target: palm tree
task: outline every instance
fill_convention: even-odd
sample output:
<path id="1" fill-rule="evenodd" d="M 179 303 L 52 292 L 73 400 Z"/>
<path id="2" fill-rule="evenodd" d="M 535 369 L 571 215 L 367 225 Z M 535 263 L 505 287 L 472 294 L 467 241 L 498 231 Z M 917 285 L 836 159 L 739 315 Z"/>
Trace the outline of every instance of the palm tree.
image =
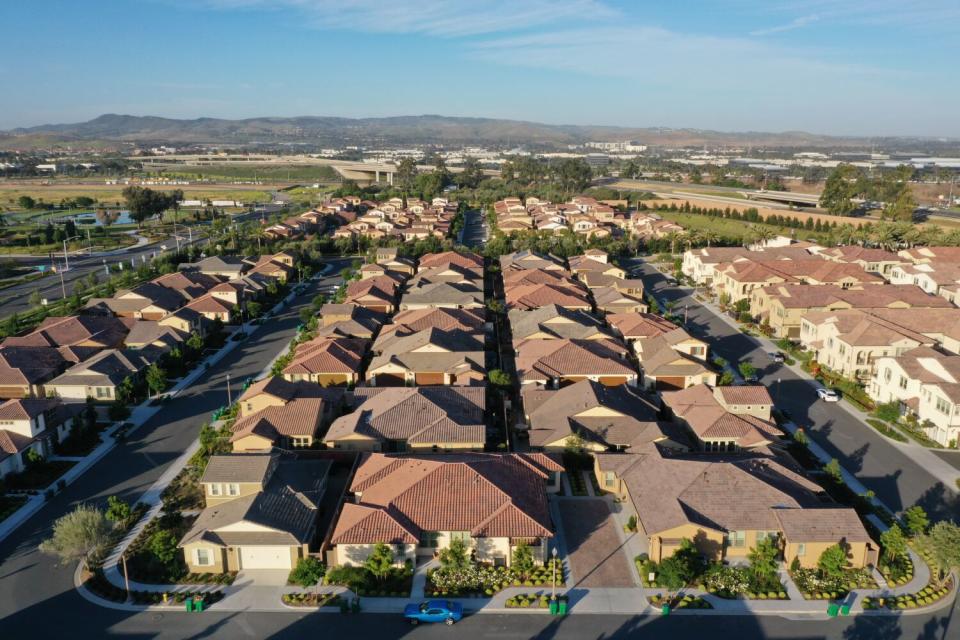
<path id="1" fill-rule="evenodd" d="M 676 254 L 675 248 L 676 242 L 680 239 L 680 235 L 676 232 L 671 231 L 663 237 L 670 242 L 671 250 L 671 254 Z"/>
<path id="2" fill-rule="evenodd" d="M 847 223 L 838 227 L 836 231 L 838 240 L 841 244 L 846 245 L 852 244 L 855 240 L 856 236 L 856 230 L 851 224 Z"/>
<path id="3" fill-rule="evenodd" d="M 703 242 L 705 242 L 707 247 L 711 247 L 712 243 L 719 241 L 719 235 L 712 231 L 706 230 L 701 232 L 700 233 L 700 237 Z"/>
<path id="4" fill-rule="evenodd" d="M 871 234 L 871 241 L 877 244 L 879 247 L 887 249 L 892 249 L 896 239 L 893 225 L 886 223 L 880 223 L 875 228 Z"/>
<path id="5" fill-rule="evenodd" d="M 766 226 L 752 226 L 753 238 L 755 243 L 761 244 L 775 237 L 775 234 L 773 230 Z"/>

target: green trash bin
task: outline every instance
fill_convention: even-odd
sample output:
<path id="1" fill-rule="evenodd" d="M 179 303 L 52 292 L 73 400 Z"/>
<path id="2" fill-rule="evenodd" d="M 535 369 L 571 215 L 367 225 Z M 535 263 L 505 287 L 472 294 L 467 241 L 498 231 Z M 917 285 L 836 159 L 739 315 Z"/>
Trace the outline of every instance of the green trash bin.
<path id="1" fill-rule="evenodd" d="M 185 607 L 187 612 L 191 612 L 193 609 L 193 597 L 189 597 L 185 599 Z"/>
<path id="2" fill-rule="evenodd" d="M 671 610 L 670 606 L 665 604 L 666 605 L 662 605 L 661 610 L 661 614 L 665 616 L 670 614 Z"/>
<path id="3" fill-rule="evenodd" d="M 838 615 L 840 607 L 835 603 L 831 603 L 828 607 L 827 612 L 829 617 L 835 617 Z"/>
<path id="4" fill-rule="evenodd" d="M 568 606 L 568 602 L 565 600 L 560 600 L 558 604 L 558 615 L 563 616 L 567 615 Z"/>
<path id="5" fill-rule="evenodd" d="M 199 598 L 194 600 L 194 604 L 193 611 L 198 612 L 204 612 L 205 602 L 203 598 Z"/>
<path id="6" fill-rule="evenodd" d="M 558 601 L 554 599 L 549 601 L 549 609 L 550 615 L 557 615 L 558 611 Z"/>
<path id="7" fill-rule="evenodd" d="M 849 604 L 845 604 L 841 606 L 840 611 L 840 615 L 843 616 L 848 616 L 851 608 Z"/>

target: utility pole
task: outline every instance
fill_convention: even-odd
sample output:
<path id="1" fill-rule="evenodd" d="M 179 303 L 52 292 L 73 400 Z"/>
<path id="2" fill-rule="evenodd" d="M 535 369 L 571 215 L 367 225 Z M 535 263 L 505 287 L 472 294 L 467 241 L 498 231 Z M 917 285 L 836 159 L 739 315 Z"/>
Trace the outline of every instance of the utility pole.
<path id="1" fill-rule="evenodd" d="M 226 384 L 228 396 L 228 408 L 232 403 L 232 399 L 230 383 L 230 374 L 229 371 L 226 375 Z"/>

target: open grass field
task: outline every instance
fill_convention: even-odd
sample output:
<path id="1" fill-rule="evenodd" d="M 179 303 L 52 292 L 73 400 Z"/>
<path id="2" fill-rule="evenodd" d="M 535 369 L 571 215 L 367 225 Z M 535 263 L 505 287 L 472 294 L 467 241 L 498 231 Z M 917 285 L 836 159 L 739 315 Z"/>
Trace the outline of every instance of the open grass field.
<path id="1" fill-rule="evenodd" d="M 57 204 L 64 200 L 68 200 L 83 196 L 89 197 L 110 206 L 121 206 L 123 202 L 122 192 L 126 185 L 108 185 L 101 183 L 61 182 L 51 182 L 39 181 L 0 181 L 0 209 L 18 211 L 17 199 L 21 196 L 25 195 L 44 202 Z M 171 185 L 147 185 L 152 189 L 161 191 L 182 190 L 188 199 L 231 199 L 249 203 L 270 202 L 270 192 L 290 186 L 272 182 L 267 184 L 251 185 L 223 184 Z"/>
<path id="2" fill-rule="evenodd" d="M 746 243 L 753 242 L 755 234 L 754 230 L 755 224 L 737 220 L 733 220 L 688 213 L 665 211 L 656 212 L 665 219 L 675 222 L 691 232 L 704 231 L 709 231 L 726 238 L 735 239 L 739 242 Z M 823 241 L 824 234 L 802 229 L 794 229 L 783 228 L 781 234 L 790 235 L 791 231 L 795 231 L 798 239 L 806 240 Z M 776 230 L 778 227 L 772 225 L 767 227 Z"/>
<path id="3" fill-rule="evenodd" d="M 324 165 L 310 166 L 301 166 L 291 165 L 235 163 L 231 164 L 175 165 L 160 170 L 164 176 L 191 179 L 236 180 L 321 183 L 339 183 L 339 176 L 332 167 Z"/>

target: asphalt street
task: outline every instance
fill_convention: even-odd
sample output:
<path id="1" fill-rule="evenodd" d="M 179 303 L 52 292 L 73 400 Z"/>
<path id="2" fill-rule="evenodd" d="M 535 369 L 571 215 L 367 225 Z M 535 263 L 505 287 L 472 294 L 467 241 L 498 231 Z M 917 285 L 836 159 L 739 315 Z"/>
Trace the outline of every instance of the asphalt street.
<path id="1" fill-rule="evenodd" d="M 464 228 L 462 244 L 468 247 L 479 247 L 484 244 L 489 234 L 487 228 L 487 221 L 483 211 L 472 209 L 464 213 Z"/>
<path id="2" fill-rule="evenodd" d="M 29 297 L 36 289 L 42 297 L 52 301 L 61 299 L 65 288 L 67 296 L 72 293 L 73 282 L 95 271 L 102 280 L 106 277 L 104 265 L 112 267 L 122 261 L 127 269 L 134 259 L 138 265 L 144 257 L 150 258 L 162 251 L 161 245 L 165 245 L 170 249 L 174 248 L 175 241 L 172 237 L 158 242 L 120 252 L 110 252 L 88 256 L 69 256 L 70 269 L 63 273 L 63 286 L 59 274 L 52 273 L 41 279 L 16 285 L 0 291 L 0 318 L 26 311 L 30 308 Z M 37 256 L 29 258 L 16 258 L 18 263 L 32 266 L 45 265 L 49 270 L 50 258 Z M 53 255 L 56 265 L 63 265 L 63 253 Z M 205 242 L 205 238 L 194 238 L 194 244 Z"/>
<path id="3" fill-rule="evenodd" d="M 73 588 L 74 566 L 60 567 L 54 559 L 37 551 L 38 544 L 49 535 L 53 521 L 83 502 L 103 504 L 108 496 L 117 495 L 131 502 L 135 501 L 198 436 L 199 428 L 216 408 L 227 403 L 226 372 L 230 373 L 235 394 L 244 379 L 257 375 L 292 338 L 299 323 L 299 310 L 310 301 L 319 287 L 342 282 L 339 271 L 350 262 L 350 258 L 334 260 L 330 277 L 314 282 L 281 313 L 272 318 L 247 340 L 214 366 L 188 390 L 168 403 L 162 410 L 115 448 L 86 473 L 0 544 L 0 638 L 45 637 L 50 624 L 68 624 L 61 629 L 90 629 L 90 637 L 102 637 L 96 632 L 112 625 L 104 620 L 101 627 L 91 623 L 106 612 L 82 599 Z M 18 633 L 10 635 L 9 629 L 17 629 Z"/>
<path id="4" fill-rule="evenodd" d="M 646 291 L 655 293 L 657 299 L 675 301 L 674 311 L 687 311 L 687 329 L 694 335 L 709 341 L 712 352 L 734 364 L 744 361 L 750 362 L 757 368 L 760 381 L 767 386 L 778 407 L 787 411 L 796 423 L 804 428 L 808 434 L 890 508 L 899 511 L 918 503 L 935 518 L 960 519 L 960 497 L 872 429 L 838 407 L 817 399 L 814 383 L 797 375 L 787 367 L 775 364 L 770 356 L 754 340 L 730 326 L 695 300 L 691 289 L 667 286 L 664 276 L 648 264 L 640 262 Z"/>

